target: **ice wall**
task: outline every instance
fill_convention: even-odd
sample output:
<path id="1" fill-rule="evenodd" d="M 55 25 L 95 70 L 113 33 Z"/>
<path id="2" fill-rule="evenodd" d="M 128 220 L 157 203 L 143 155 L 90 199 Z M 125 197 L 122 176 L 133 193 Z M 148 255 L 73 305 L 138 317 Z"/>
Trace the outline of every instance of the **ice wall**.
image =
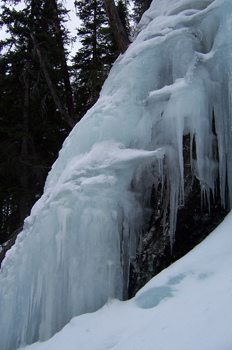
<path id="1" fill-rule="evenodd" d="M 202 197 L 209 201 L 210 192 L 214 193 L 217 179 L 219 179 L 222 203 L 226 202 L 226 177 L 231 191 L 231 127 L 232 9 L 231 0 L 154 0 L 150 8 L 143 17 L 139 27 L 137 37 L 124 55 L 118 58 L 102 90 L 100 98 L 96 104 L 73 130 L 65 142 L 59 156 L 48 177 L 43 195 L 33 208 L 15 245 L 8 253 L 0 272 L 0 341 L 2 350 L 13 350 L 21 345 L 47 339 L 66 324 L 74 315 L 99 309 L 110 297 L 122 298 L 126 296 L 129 261 L 135 250 L 138 237 L 150 214 L 149 199 L 152 186 L 164 188 L 169 205 L 165 210 L 170 213 L 170 238 L 172 243 L 174 233 L 177 208 L 184 200 L 183 135 L 190 134 L 191 146 L 191 169 L 201 183 Z"/>

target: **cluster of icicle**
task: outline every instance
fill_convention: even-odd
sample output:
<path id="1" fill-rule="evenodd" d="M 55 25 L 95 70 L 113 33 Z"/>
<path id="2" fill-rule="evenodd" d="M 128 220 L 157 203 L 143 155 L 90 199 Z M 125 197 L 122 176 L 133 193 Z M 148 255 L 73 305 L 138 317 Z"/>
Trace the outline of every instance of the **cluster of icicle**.
<path id="1" fill-rule="evenodd" d="M 15 245 L 8 253 L 1 270 L 0 279 L 0 341 L 2 350 L 14 350 L 23 345 L 45 340 L 61 329 L 73 316 L 98 309 L 110 298 L 125 298 L 126 294 L 130 258 L 135 254 L 137 241 L 149 212 L 147 208 L 152 187 L 164 186 L 169 201 L 170 225 L 170 238 L 172 243 L 174 233 L 177 209 L 184 199 L 183 135 L 190 135 L 190 158 L 192 173 L 199 179 L 203 196 L 209 201 L 210 193 L 214 193 L 216 183 L 219 178 L 222 204 L 226 202 L 226 180 L 231 193 L 231 130 L 232 6 L 231 0 L 154 0 L 150 8 L 143 17 L 140 25 L 142 29 L 125 54 L 119 57 L 113 67 L 96 104 L 73 130 L 65 142 L 59 156 L 48 177 L 43 195 L 33 208 Z"/>

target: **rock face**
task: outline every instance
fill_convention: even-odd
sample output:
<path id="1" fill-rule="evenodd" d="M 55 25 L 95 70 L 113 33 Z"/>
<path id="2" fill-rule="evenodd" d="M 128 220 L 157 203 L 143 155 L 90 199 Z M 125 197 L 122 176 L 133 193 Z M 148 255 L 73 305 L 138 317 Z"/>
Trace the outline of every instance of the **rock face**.
<path id="1" fill-rule="evenodd" d="M 217 186 L 217 192 L 212 199 L 210 203 L 205 203 L 202 197 L 199 181 L 192 175 L 190 161 L 189 135 L 184 138 L 184 146 L 183 150 L 184 154 L 185 193 L 185 205 L 178 208 L 177 222 L 174 243 L 172 248 L 170 244 L 169 231 L 170 226 L 168 220 L 163 217 L 165 198 L 162 202 L 160 192 L 153 190 L 151 196 L 151 208 L 153 212 L 148 228 L 144 232 L 138 244 L 137 253 L 135 259 L 131 261 L 130 272 L 130 279 L 128 291 L 129 298 L 133 297 L 139 289 L 143 287 L 149 280 L 171 264 L 186 254 L 198 244 L 211 232 L 217 227 L 227 214 L 228 210 L 221 205 L 219 189 Z"/>
<path id="2" fill-rule="evenodd" d="M 171 264 L 183 256 L 198 244 L 211 232 L 217 227 L 224 218 L 228 212 L 226 209 L 222 208 L 218 199 L 211 205 L 209 213 L 208 208 L 201 209 L 201 203 L 199 187 L 195 179 L 193 186 L 193 191 L 184 208 L 179 209 L 178 212 L 177 226 L 175 236 L 175 241 L 171 252 L 171 250 L 167 225 L 164 231 L 161 217 L 154 221 L 148 231 L 143 234 L 142 240 L 139 244 L 138 252 L 135 259 L 131 262 L 130 273 L 130 281 L 128 293 L 130 298 L 134 296 L 138 290 L 144 286 L 149 280 Z"/>

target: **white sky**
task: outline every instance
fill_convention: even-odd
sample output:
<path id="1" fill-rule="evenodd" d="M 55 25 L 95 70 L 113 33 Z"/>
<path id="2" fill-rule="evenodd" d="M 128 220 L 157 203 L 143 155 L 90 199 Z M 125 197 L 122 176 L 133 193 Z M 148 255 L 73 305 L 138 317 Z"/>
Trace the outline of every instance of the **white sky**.
<path id="1" fill-rule="evenodd" d="M 80 21 L 75 12 L 74 1 L 75 0 L 65 0 L 64 2 L 64 6 L 68 9 L 66 10 L 70 10 L 69 15 L 70 19 L 67 23 L 67 26 L 73 36 L 76 36 L 76 29 L 79 25 Z M 80 44 L 77 39 L 76 41 L 70 48 L 71 55 L 74 55 L 76 51 L 80 48 Z M 0 40 L 3 40 L 7 35 L 3 27 L 0 31 Z M 24 6 L 24 5 L 19 4 L 16 8 L 20 8 Z"/>
<path id="2" fill-rule="evenodd" d="M 74 1 L 75 0 L 66 0 L 64 3 L 68 10 L 70 10 L 69 14 L 70 20 L 71 21 L 67 22 L 67 26 L 73 36 L 76 36 L 77 30 L 76 32 L 76 28 L 80 25 L 80 21 L 75 12 Z M 74 55 L 76 51 L 80 48 L 80 44 L 77 39 L 70 49 L 71 53 L 71 55 Z"/>

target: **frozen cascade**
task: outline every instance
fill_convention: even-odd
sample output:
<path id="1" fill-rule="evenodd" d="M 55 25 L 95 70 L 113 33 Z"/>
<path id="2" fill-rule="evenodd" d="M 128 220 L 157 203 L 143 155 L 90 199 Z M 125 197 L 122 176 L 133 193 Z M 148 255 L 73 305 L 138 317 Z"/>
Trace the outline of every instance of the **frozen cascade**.
<path id="1" fill-rule="evenodd" d="M 99 308 L 110 298 L 126 298 L 129 261 L 135 252 L 138 237 L 149 216 L 149 198 L 152 186 L 165 188 L 164 194 L 170 205 L 165 209 L 170 219 L 170 240 L 173 241 L 177 209 L 184 199 L 183 135 L 190 134 L 191 154 L 191 168 L 201 185 L 202 197 L 209 201 L 219 179 L 222 204 L 226 204 L 226 180 L 232 197 L 231 112 L 232 70 L 232 0 L 154 0 L 150 8 L 142 17 L 137 36 L 125 54 L 117 59 L 103 88 L 99 100 L 74 129 L 66 140 L 58 158 L 48 176 L 43 195 L 33 208 L 30 216 L 25 221 L 23 232 L 18 236 L 16 244 L 7 254 L 2 267 L 0 277 L 0 328 L 1 350 L 13 350 L 24 344 L 47 339 L 62 328 L 74 315 L 93 311 Z"/>

